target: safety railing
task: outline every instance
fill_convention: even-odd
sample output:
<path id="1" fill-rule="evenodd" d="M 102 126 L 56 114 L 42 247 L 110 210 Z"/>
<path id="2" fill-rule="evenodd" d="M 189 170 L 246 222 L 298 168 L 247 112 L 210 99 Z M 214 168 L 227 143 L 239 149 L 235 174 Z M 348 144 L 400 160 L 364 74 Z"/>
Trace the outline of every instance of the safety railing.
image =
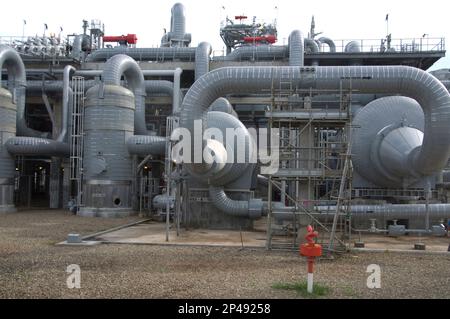
<path id="1" fill-rule="evenodd" d="M 345 52 L 345 47 L 351 42 L 356 42 L 360 47 L 360 52 L 389 53 L 403 53 L 426 52 L 436 52 L 445 51 L 445 38 L 438 38 L 423 37 L 419 38 L 392 39 L 388 42 L 387 39 L 368 39 L 352 40 L 348 39 L 338 40 L 334 40 L 336 47 L 336 52 Z M 321 49 L 323 53 L 329 50 L 327 45 L 323 45 Z"/>

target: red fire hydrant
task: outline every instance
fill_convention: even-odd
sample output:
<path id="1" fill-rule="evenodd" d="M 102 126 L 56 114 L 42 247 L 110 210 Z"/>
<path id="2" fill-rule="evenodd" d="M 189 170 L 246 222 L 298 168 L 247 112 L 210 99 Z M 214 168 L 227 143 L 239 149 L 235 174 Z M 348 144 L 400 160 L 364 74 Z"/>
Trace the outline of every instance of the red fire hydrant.
<path id="1" fill-rule="evenodd" d="M 300 255 L 307 257 L 308 265 L 307 290 L 309 294 L 313 292 L 313 278 L 314 266 L 315 258 L 322 256 L 322 246 L 315 243 L 314 238 L 318 237 L 318 232 L 314 231 L 312 226 L 310 225 L 306 227 L 308 233 L 305 237 L 307 243 L 300 245 Z"/>

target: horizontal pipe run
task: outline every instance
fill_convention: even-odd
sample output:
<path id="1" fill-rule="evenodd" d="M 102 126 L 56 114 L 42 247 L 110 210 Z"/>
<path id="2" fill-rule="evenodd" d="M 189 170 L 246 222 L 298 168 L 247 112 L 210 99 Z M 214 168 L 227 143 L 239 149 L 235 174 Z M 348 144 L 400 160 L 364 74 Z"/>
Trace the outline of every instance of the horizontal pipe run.
<path id="1" fill-rule="evenodd" d="M 425 218 L 426 212 L 426 204 L 388 204 L 386 205 L 352 205 L 351 210 L 352 218 L 363 219 L 386 218 L 396 219 L 421 218 Z M 441 219 L 450 218 L 450 204 L 430 204 L 429 207 L 430 218 Z M 295 207 L 283 207 L 277 204 L 274 208 L 273 217 L 278 220 L 293 220 L 296 211 Z M 332 218 L 335 214 L 336 210 L 336 206 L 315 206 L 313 214 L 311 215 L 320 220 Z M 344 215 L 347 208 L 344 206 L 341 214 Z"/>
<path id="2" fill-rule="evenodd" d="M 127 144 L 128 152 L 133 155 L 147 156 L 148 155 L 164 155 L 167 141 L 167 137 L 153 136 L 146 135 L 144 136 L 140 135 L 136 135 L 131 137 L 127 140 Z"/>
<path id="3" fill-rule="evenodd" d="M 386 93 L 403 95 L 417 100 L 423 109 L 425 116 L 425 127 L 423 144 L 411 154 L 411 170 L 419 175 L 428 176 L 436 173 L 444 168 L 450 156 L 450 135 L 447 130 L 450 125 L 450 96 L 443 84 L 430 74 L 419 69 L 405 66 L 351 66 L 349 67 L 229 67 L 213 70 L 194 83 L 184 99 L 180 116 L 180 126 L 194 132 L 194 121 L 201 119 L 206 122 L 206 112 L 209 107 L 217 98 L 231 94 L 244 94 L 261 93 L 271 89 L 274 83 L 291 83 L 293 87 L 300 89 L 318 89 L 327 90 L 340 88 L 357 90 L 362 93 Z M 202 152 L 198 145 L 194 145 L 193 154 Z"/>
<path id="4" fill-rule="evenodd" d="M 8 139 L 5 145 L 8 152 L 13 155 L 28 156 L 69 157 L 70 151 L 69 144 L 49 139 L 42 138 L 28 137 L 13 137 Z"/>

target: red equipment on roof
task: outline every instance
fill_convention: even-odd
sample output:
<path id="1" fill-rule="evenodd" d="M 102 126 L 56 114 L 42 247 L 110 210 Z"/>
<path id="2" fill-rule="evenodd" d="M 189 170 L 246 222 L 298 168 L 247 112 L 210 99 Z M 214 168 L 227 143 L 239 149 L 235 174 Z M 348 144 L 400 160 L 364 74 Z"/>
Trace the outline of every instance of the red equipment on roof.
<path id="1" fill-rule="evenodd" d="M 126 34 L 128 35 L 114 36 L 104 36 L 103 38 L 103 42 L 125 42 L 129 44 L 136 44 L 138 39 L 136 34 Z"/>
<path id="2" fill-rule="evenodd" d="M 268 35 L 266 36 L 247 37 L 245 37 L 243 38 L 244 42 L 248 43 L 259 42 L 266 42 L 272 44 L 276 43 L 277 39 L 277 37 L 273 35 Z"/>

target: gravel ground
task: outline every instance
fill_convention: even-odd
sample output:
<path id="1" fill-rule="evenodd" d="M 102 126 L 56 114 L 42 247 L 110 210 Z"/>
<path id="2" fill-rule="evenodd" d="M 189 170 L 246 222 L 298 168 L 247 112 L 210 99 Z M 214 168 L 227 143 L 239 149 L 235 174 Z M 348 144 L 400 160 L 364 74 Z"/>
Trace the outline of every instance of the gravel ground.
<path id="1" fill-rule="evenodd" d="M 0 298 L 302 298 L 296 292 L 272 289 L 274 283 L 293 283 L 306 277 L 306 261 L 295 253 L 281 252 L 269 252 L 262 250 L 241 250 L 234 248 L 196 248 L 137 245 L 101 245 L 90 247 L 54 246 L 58 242 L 64 240 L 68 233 L 77 232 L 85 235 L 138 220 L 134 218 L 115 220 L 93 219 L 68 215 L 62 212 L 32 211 L 0 216 Z M 450 298 L 450 256 L 363 253 L 358 255 L 349 254 L 332 261 L 321 261 L 316 265 L 315 280 L 331 288 L 328 298 Z M 66 266 L 77 263 L 81 269 L 81 289 L 68 289 L 66 285 Z M 369 264 L 378 264 L 381 268 L 381 289 L 369 290 L 366 285 L 367 276 L 366 269 Z"/>

